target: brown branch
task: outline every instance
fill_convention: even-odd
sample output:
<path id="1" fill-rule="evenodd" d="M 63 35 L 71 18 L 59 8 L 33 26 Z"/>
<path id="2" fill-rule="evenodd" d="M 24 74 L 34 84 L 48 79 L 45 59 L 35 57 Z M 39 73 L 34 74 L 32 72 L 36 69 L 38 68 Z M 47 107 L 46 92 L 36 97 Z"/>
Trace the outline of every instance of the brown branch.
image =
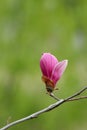
<path id="1" fill-rule="evenodd" d="M 11 127 L 20 123 L 24 122 L 24 121 L 32 119 L 38 117 L 40 114 L 51 111 L 52 110 L 66 102 L 78 100 L 82 99 L 86 99 L 87 97 L 87 96 L 81 96 L 83 97 L 74 98 L 76 97 L 83 93 L 87 88 L 87 87 L 84 87 L 84 88 L 75 94 L 65 99 L 59 99 L 53 94 L 49 95 L 52 97 L 57 100 L 57 102 L 53 104 L 52 104 L 49 106 L 43 109 L 28 116 L 24 118 L 20 119 L 8 124 L 2 128 L 0 130 L 6 130 Z"/>
<path id="2" fill-rule="evenodd" d="M 73 98 L 78 96 L 84 92 L 87 88 L 87 86 L 85 87 L 81 90 L 73 95 L 65 99 L 67 101 L 71 100 L 69 99 L 73 99 Z"/>
<path id="3" fill-rule="evenodd" d="M 87 96 L 81 96 L 81 97 L 69 99 L 68 101 L 73 101 L 77 100 L 86 99 L 87 97 Z"/>
<path id="4" fill-rule="evenodd" d="M 77 98 L 73 98 L 76 97 L 83 93 L 87 88 L 87 87 L 84 87 L 83 89 L 71 96 L 65 99 L 64 98 L 64 102 L 72 101 L 76 100 L 85 99 L 87 98 L 87 96 L 82 96 Z M 50 96 L 56 100 L 58 101 L 61 100 L 52 93 L 50 93 Z"/>

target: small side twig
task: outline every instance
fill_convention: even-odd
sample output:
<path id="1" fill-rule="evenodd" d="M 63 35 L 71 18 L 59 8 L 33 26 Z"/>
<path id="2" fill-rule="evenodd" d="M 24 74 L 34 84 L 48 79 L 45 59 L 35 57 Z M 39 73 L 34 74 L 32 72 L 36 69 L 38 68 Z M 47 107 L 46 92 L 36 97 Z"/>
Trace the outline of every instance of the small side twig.
<path id="1" fill-rule="evenodd" d="M 86 89 L 87 91 L 87 87 L 84 87 L 84 88 L 75 94 L 65 99 L 59 99 L 55 96 L 54 95 L 54 94 L 49 95 L 58 101 L 57 102 L 53 104 L 52 104 L 49 106 L 43 109 L 28 116 L 24 118 L 20 119 L 8 124 L 2 128 L 0 130 L 6 130 L 11 127 L 20 123 L 24 122 L 24 121 L 32 119 L 37 117 L 43 113 L 48 112 L 52 110 L 66 102 L 78 100 L 82 99 L 86 99 L 87 97 L 87 96 L 77 97 L 78 96 L 82 94 Z M 78 98 L 75 98 L 76 97 Z"/>
<path id="2" fill-rule="evenodd" d="M 68 101 L 73 101 L 77 100 L 86 99 L 87 97 L 87 96 L 81 96 L 81 97 L 69 99 Z"/>
<path id="3" fill-rule="evenodd" d="M 87 88 L 87 86 L 85 87 L 81 90 L 73 95 L 65 99 L 65 102 L 77 100 L 83 99 L 87 98 L 87 96 L 82 97 L 84 98 L 78 97 L 77 96 L 78 96 L 82 94 Z M 75 98 L 76 96 L 77 98 Z"/>
<path id="4" fill-rule="evenodd" d="M 87 96 L 84 96 L 78 97 L 77 96 L 78 96 L 84 92 L 87 88 L 87 87 L 84 87 L 83 89 L 71 96 L 63 100 L 66 102 L 71 101 L 83 99 L 86 99 L 87 97 Z M 52 93 L 50 93 L 50 96 L 56 100 L 58 101 L 61 100 Z M 74 98 L 76 97 L 77 97 L 78 98 Z"/>

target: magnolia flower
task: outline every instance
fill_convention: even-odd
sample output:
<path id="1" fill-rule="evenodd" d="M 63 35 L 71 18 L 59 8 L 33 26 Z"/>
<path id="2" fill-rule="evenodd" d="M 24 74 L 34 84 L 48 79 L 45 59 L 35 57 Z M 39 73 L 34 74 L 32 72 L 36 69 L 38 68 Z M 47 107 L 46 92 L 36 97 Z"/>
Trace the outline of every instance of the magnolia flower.
<path id="1" fill-rule="evenodd" d="M 43 55 L 41 57 L 40 62 L 40 66 L 42 73 L 42 79 L 46 85 L 47 92 L 51 93 L 54 89 L 58 80 L 60 79 L 67 66 L 68 62 L 68 60 L 64 60 L 60 62 L 59 62 L 55 56 L 49 53 L 43 53 Z"/>

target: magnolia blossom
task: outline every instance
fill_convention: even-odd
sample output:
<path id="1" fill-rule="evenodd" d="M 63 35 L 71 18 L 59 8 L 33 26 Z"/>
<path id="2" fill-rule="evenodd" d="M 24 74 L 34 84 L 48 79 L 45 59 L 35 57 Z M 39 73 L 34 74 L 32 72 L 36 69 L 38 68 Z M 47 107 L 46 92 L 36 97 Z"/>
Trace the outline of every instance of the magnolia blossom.
<path id="1" fill-rule="evenodd" d="M 59 62 L 55 56 L 49 53 L 43 53 L 40 60 L 40 66 L 42 73 L 42 79 L 46 85 L 46 88 L 49 93 L 51 93 L 54 89 L 58 80 L 60 79 L 67 66 L 68 62 L 68 60 L 64 60 L 60 62 Z"/>

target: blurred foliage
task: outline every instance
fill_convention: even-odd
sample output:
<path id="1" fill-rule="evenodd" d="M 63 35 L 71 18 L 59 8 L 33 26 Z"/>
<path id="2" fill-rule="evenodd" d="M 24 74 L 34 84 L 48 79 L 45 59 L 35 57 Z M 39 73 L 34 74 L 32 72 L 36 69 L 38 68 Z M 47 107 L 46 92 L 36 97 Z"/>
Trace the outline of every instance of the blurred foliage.
<path id="1" fill-rule="evenodd" d="M 0 0 L 0 127 L 4 126 L 8 122 L 16 120 L 29 115 L 55 102 L 54 100 L 49 97 L 46 93 L 45 86 L 41 80 L 41 74 L 39 64 L 40 57 L 43 52 L 50 52 L 56 56 L 60 60 L 67 59 L 69 60 L 69 64 L 66 71 L 61 79 L 57 85 L 59 87 L 59 91 L 54 92 L 59 98 L 63 98 L 68 96 L 72 94 L 80 89 L 87 84 L 87 39 L 87 1 L 85 0 L 41 0 L 43 1 L 37 0 L 4 0 Z M 11 130 L 20 130 L 18 129 L 24 130 L 35 129 L 42 130 L 46 130 L 50 129 L 51 130 L 55 129 L 55 130 L 59 129 L 64 130 L 87 130 L 87 100 L 82 100 L 84 101 L 79 101 L 65 104 L 62 106 L 48 113 L 42 115 L 36 119 L 25 122 L 11 128 Z"/>

